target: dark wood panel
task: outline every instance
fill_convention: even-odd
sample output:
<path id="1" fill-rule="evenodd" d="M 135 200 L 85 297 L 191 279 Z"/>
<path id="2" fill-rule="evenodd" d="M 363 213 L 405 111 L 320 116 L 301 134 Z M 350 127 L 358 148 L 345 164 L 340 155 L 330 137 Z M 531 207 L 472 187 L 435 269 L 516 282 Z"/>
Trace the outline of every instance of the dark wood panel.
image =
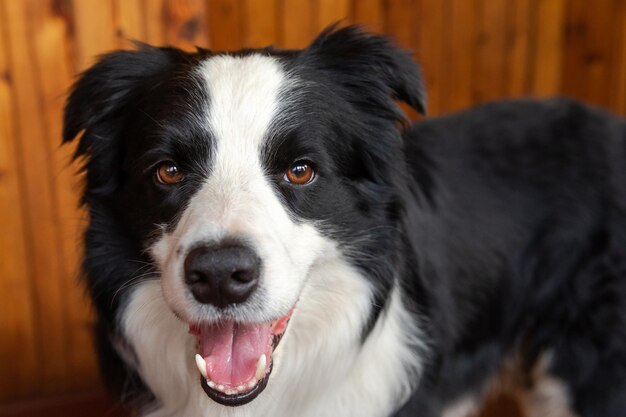
<path id="1" fill-rule="evenodd" d="M 117 405 L 106 396 L 99 392 L 94 393 L 89 393 L 76 396 L 68 396 L 51 399 L 18 403 L 10 406 L 0 407 L 0 417 L 130 417 L 130 413 L 126 410 Z"/>
<path id="2" fill-rule="evenodd" d="M 16 124 L 15 103 L 15 82 L 10 61 L 11 57 L 10 51 L 13 46 L 9 44 L 7 30 L 0 30 L 0 231 L 0 310 L 0 375 L 7 376 L 0 379 L 0 403 L 8 401 L 13 397 L 33 396 L 31 388 L 32 375 L 37 372 L 38 354 L 37 344 L 38 340 L 36 319 L 37 309 L 33 295 L 30 266 L 27 257 L 26 218 L 24 211 L 26 205 L 23 174 L 18 161 L 18 145 L 15 140 L 18 133 Z M 0 21 L 6 22 L 7 16 L 4 4 L 0 2 Z"/>

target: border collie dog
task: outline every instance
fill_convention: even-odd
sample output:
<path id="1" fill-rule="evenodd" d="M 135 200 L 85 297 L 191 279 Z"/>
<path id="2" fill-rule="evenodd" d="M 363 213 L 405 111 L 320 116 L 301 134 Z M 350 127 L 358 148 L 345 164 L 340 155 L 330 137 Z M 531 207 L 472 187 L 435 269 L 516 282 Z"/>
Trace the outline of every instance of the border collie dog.
<path id="1" fill-rule="evenodd" d="M 69 96 L 65 113 L 64 141 L 79 140 L 76 156 L 83 161 L 86 180 L 83 200 L 91 216 L 85 237 L 84 277 L 97 312 L 99 357 L 107 384 L 144 416 L 317 417 L 466 416 L 511 368 L 525 389 L 530 415 L 626 417 L 626 122 L 616 116 L 564 99 L 545 101 L 522 100 L 487 104 L 460 114 L 407 123 L 396 99 L 423 113 L 425 98 L 419 67 L 385 37 L 365 33 L 356 27 L 332 28 L 303 50 L 257 49 L 226 53 L 140 46 L 135 50 L 109 53 L 80 77 Z"/>

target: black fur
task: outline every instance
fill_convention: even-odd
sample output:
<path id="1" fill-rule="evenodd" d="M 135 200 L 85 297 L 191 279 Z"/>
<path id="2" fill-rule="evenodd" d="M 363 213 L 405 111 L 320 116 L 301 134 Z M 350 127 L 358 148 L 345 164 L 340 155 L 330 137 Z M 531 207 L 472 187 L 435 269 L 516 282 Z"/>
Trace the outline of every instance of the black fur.
<path id="1" fill-rule="evenodd" d="M 290 210 L 300 219 L 323 219 L 335 227 L 324 232 L 342 244 L 350 259 L 377 287 L 370 323 L 376 323 L 398 276 L 407 301 L 426 328 L 430 354 L 423 379 L 413 396 L 395 416 L 438 416 L 445 406 L 469 392 L 479 392 L 507 358 L 517 356 L 528 371 L 546 351 L 554 354 L 549 371 L 570 389 L 574 410 L 583 417 L 623 417 L 626 407 L 626 125 L 622 119 L 568 100 L 499 102 L 485 105 L 463 113 L 419 122 L 402 132 L 404 119 L 393 99 L 403 100 L 419 111 L 425 111 L 425 96 L 419 70 L 408 54 L 393 47 L 387 39 L 350 28 L 327 30 L 304 51 L 261 50 L 240 52 L 275 55 L 286 69 L 306 81 L 295 103 L 284 110 L 294 122 L 287 129 L 277 126 L 264 154 L 264 166 Z M 202 182 L 205 167 L 210 169 L 212 137 L 196 119 L 200 107 L 210 105 L 192 68 L 214 53 L 201 50 L 191 55 L 174 49 L 140 46 L 139 50 L 110 53 L 80 78 L 69 98 L 65 115 L 64 141 L 70 141 L 83 131 L 76 157 L 84 158 L 86 177 L 84 200 L 90 214 L 83 271 L 98 314 L 103 370 L 112 388 L 129 400 L 151 396 L 132 369 L 119 358 L 119 352 L 133 353 L 119 344 L 118 318 L 133 280 L 158 278 L 144 249 L 160 232 L 154 224 L 175 225 L 181 210 Z M 320 178 L 304 192 L 295 192 L 279 182 L 285 165 L 304 153 L 318 164 Z M 190 181 L 173 192 L 160 186 L 151 178 L 155 163 L 172 154 L 182 165 Z M 367 339 L 371 326 L 362 331 Z"/>
<path id="2" fill-rule="evenodd" d="M 413 279 L 428 289 L 431 302 L 430 328 L 437 346 L 428 381 L 421 387 L 428 392 L 427 398 L 416 396 L 398 416 L 416 415 L 423 402 L 436 398 L 437 408 L 471 389 L 478 390 L 506 359 L 519 354 L 522 366 L 530 370 L 542 352 L 552 352 L 553 359 L 548 372 L 563 381 L 570 391 L 575 412 L 582 416 L 621 416 L 626 411 L 626 240 L 625 194 L 626 126 L 623 120 L 572 101 L 561 99 L 543 102 L 515 101 L 486 104 L 473 110 L 416 124 L 405 137 L 407 162 L 427 154 L 432 186 L 429 203 L 410 212 L 411 245 L 420 264 Z M 422 187 L 415 187 L 414 193 L 423 193 Z"/>

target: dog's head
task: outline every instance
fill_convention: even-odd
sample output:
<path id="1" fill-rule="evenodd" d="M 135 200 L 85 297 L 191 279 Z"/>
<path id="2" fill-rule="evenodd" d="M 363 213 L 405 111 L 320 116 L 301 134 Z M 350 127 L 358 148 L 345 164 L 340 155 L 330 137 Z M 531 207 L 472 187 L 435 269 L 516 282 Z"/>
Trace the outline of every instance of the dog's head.
<path id="1" fill-rule="evenodd" d="M 375 317 L 393 283 L 397 243 L 396 223 L 402 209 L 396 186 L 404 171 L 400 128 L 403 116 L 394 100 L 403 100 L 419 111 L 424 110 L 424 95 L 418 67 L 405 52 L 396 49 L 383 37 L 365 34 L 355 27 L 325 30 L 307 49 L 297 51 L 251 50 L 228 54 L 205 51 L 186 53 L 176 49 L 139 46 L 138 50 L 109 53 L 79 78 L 66 106 L 64 140 L 71 141 L 82 132 L 77 153 L 85 162 L 86 177 L 85 198 L 93 217 L 107 215 L 130 246 L 146 252 L 155 264 L 166 304 L 198 340 L 196 358 L 204 391 L 219 404 L 237 405 L 252 401 L 264 388 L 272 369 L 274 352 L 292 315 L 305 314 L 322 318 L 329 303 L 346 303 L 351 291 L 367 289 L 368 313 L 364 325 Z M 357 275 L 358 285 L 345 284 Z M 333 292 L 334 284 L 345 289 Z"/>

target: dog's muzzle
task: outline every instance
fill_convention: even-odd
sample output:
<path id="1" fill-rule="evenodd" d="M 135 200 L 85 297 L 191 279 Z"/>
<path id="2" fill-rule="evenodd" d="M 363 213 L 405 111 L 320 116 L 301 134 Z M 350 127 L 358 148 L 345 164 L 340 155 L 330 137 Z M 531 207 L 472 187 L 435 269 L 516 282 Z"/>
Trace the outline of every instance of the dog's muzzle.
<path id="1" fill-rule="evenodd" d="M 272 353 L 284 334 L 293 309 L 287 315 L 269 323 L 239 322 L 227 317 L 214 322 L 194 323 L 190 325 L 190 333 L 197 338 L 198 346 L 195 360 L 201 376 L 201 386 L 210 398 L 223 405 L 234 406 L 245 404 L 251 401 L 262 392 L 266 385 L 272 369 Z M 260 278 L 261 260 L 253 250 L 240 244 L 213 246 L 199 246 L 189 251 L 184 262 L 184 274 L 185 282 L 194 298 L 202 304 L 209 304 L 221 309 L 245 302 L 256 290 Z"/>

